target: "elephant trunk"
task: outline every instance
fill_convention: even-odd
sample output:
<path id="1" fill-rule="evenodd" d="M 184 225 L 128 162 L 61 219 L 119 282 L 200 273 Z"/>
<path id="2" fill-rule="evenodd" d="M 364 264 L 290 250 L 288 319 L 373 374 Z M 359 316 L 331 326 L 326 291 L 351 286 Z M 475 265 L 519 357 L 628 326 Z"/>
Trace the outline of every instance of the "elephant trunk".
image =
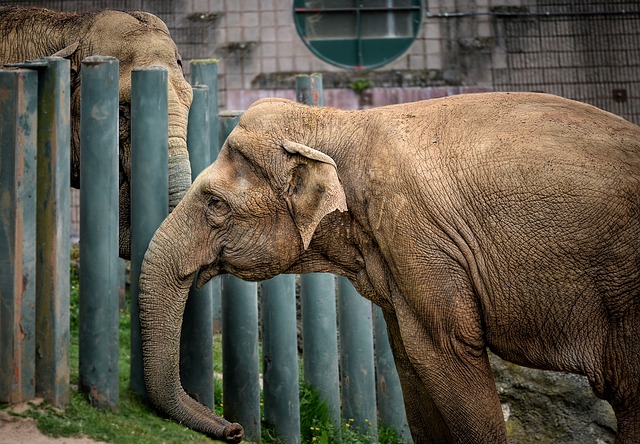
<path id="1" fill-rule="evenodd" d="M 216 439 L 223 439 L 230 442 L 239 442 L 243 435 L 243 428 L 238 423 L 230 423 L 188 395 L 181 386 L 179 365 L 180 355 L 180 336 L 185 306 L 189 290 L 195 271 L 183 273 L 178 248 L 168 248 L 178 239 L 185 239 L 189 237 L 176 237 L 169 225 L 173 227 L 182 225 L 176 223 L 172 213 L 155 234 L 145 255 L 142 266 L 140 280 L 139 305 L 145 385 L 149 399 L 156 408 L 172 419 L 186 426 Z"/>
<path id="2" fill-rule="evenodd" d="M 169 211 L 173 211 L 184 195 L 191 184 L 191 170 L 187 148 L 187 124 L 192 95 L 191 87 L 182 78 L 177 80 L 173 80 L 169 88 L 168 99 L 168 119 L 169 123 L 168 146 L 168 172 L 169 194 Z"/>

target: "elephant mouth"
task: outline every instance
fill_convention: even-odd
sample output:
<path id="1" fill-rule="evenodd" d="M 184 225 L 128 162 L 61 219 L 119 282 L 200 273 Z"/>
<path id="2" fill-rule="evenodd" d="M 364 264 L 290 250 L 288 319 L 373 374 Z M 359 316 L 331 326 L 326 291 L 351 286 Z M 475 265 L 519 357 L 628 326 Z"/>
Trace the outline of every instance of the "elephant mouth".
<path id="1" fill-rule="evenodd" d="M 200 288 L 217 275 L 222 274 L 222 270 L 217 262 L 213 263 L 200 268 L 196 281 L 196 287 Z"/>

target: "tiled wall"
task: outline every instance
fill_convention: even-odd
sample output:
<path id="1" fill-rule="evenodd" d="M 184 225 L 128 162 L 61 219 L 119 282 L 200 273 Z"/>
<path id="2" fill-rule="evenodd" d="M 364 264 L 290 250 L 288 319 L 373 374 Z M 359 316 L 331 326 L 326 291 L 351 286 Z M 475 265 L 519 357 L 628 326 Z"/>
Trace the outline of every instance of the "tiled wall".
<path id="1" fill-rule="evenodd" d="M 111 8 L 142 9 L 156 14 L 167 23 L 184 60 L 219 57 L 219 89 L 220 109 L 246 109 L 253 101 L 266 96 L 294 97 L 295 74 L 318 72 L 323 74 L 326 105 L 355 109 L 461 93 L 494 90 L 536 90 L 556 93 L 597 105 L 638 123 L 640 112 L 640 57 L 637 52 L 640 47 L 640 16 L 637 0 L 617 0 L 613 2 L 558 0 L 423 0 L 424 16 L 420 31 L 415 41 L 405 53 L 388 65 L 369 72 L 354 72 L 341 69 L 320 60 L 307 49 L 294 28 L 292 0 L 133 0 L 125 2 L 113 0 L 38 0 L 5 1 L 0 4 L 36 5 L 61 10 L 81 12 Z M 360 77 L 368 79 L 372 87 L 359 94 L 349 88 L 349 84 Z M 498 17 L 489 13 L 497 11 L 512 13 L 533 12 L 534 16 Z M 601 16 L 588 14 L 600 10 L 607 12 Z M 185 63 L 185 74 L 189 77 L 189 64 Z M 621 9 L 632 12 L 616 14 Z"/>

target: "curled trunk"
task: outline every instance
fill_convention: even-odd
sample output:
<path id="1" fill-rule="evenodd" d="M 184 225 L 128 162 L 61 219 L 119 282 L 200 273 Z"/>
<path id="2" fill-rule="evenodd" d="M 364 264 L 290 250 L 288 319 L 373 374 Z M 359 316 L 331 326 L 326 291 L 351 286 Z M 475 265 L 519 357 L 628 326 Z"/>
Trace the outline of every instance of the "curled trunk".
<path id="1" fill-rule="evenodd" d="M 238 423 L 230 423 L 188 395 L 184 390 L 180 382 L 179 353 L 181 328 L 186 301 L 195 270 L 183 272 L 185 265 L 180 263 L 180 248 L 167 248 L 176 237 L 172 230 L 165 228 L 175 219 L 170 216 L 154 236 L 144 259 L 141 272 L 139 302 L 145 383 L 149 399 L 156 408 L 172 419 L 190 428 L 217 439 L 222 439 L 232 442 L 239 442 L 243 435 L 243 428 Z M 183 228 L 188 229 L 188 224 L 183 224 Z M 181 225 L 174 222 L 172 226 Z"/>

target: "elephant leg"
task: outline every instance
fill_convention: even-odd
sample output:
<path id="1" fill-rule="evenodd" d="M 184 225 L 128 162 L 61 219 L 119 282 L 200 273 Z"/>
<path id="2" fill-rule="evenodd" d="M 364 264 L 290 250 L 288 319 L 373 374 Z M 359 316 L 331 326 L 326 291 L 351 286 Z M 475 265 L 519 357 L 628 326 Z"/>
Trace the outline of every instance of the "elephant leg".
<path id="1" fill-rule="evenodd" d="M 616 415 L 617 425 L 616 444 L 640 443 L 640 367 L 637 362 L 640 351 L 640 343 L 635 341 L 630 344 L 622 340 L 617 340 L 613 338 L 619 338 L 623 335 L 612 335 L 608 345 L 605 360 L 608 364 L 605 370 L 608 374 L 607 382 L 599 390 L 594 387 L 596 395 L 609 401 Z M 631 325 L 639 325 L 634 321 Z"/>
<path id="2" fill-rule="evenodd" d="M 434 404 L 409 359 L 401 340 L 400 331 L 395 313 L 386 310 L 384 313 L 387 326 L 389 339 L 402 388 L 405 410 L 414 443 L 432 443 L 449 442 L 453 440 L 443 418 Z"/>
<path id="3" fill-rule="evenodd" d="M 640 367 L 638 360 L 640 353 L 640 339 L 637 328 L 640 323 L 640 307 L 635 308 L 633 303 L 625 303 L 625 311 L 613 312 L 621 317 L 614 317 L 611 322 L 611 327 L 604 345 L 604 351 L 601 360 L 601 367 L 596 367 L 599 371 L 587 375 L 596 396 L 609 402 L 614 410 L 617 423 L 616 444 L 640 443 Z M 610 296 L 609 300 L 615 301 L 620 299 Z M 635 295 L 633 300 L 640 300 L 639 295 Z"/>
<path id="4" fill-rule="evenodd" d="M 623 444 L 640 443 L 640 404 L 637 397 L 623 408 L 613 404 L 613 408 L 616 415 L 617 423 L 617 427 L 616 444 Z"/>
<path id="5" fill-rule="evenodd" d="M 420 292 L 394 302 L 400 335 L 407 358 L 414 369 L 411 379 L 413 385 L 419 380 L 423 388 L 415 393 L 420 393 L 420 403 L 411 407 L 422 409 L 421 417 L 435 422 L 442 421 L 451 439 L 430 442 L 481 443 L 494 444 L 507 442 L 507 434 L 501 407 L 487 354 L 482 320 L 475 295 L 465 280 L 466 275 L 460 270 L 450 267 L 438 274 L 432 270 Z"/>

